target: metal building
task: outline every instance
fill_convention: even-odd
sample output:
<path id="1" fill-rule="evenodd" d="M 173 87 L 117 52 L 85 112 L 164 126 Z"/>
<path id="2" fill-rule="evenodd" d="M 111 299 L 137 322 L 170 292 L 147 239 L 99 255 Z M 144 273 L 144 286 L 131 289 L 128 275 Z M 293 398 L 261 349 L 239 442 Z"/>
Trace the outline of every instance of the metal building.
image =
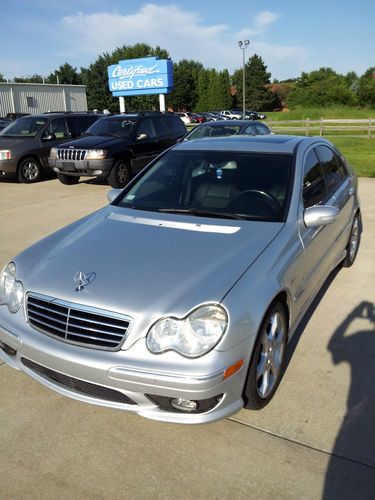
<path id="1" fill-rule="evenodd" d="M 87 111 L 86 87 L 82 85 L 49 84 L 19 83 L 0 83 L 0 116 L 6 116 L 7 113 L 22 113 L 37 114 L 49 111 Z"/>

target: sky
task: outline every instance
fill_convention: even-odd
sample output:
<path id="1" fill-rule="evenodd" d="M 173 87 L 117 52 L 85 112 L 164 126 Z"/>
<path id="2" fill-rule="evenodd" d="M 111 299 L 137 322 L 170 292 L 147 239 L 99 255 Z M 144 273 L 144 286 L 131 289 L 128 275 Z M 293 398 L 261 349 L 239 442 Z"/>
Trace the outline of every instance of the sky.
<path id="1" fill-rule="evenodd" d="M 190 59 L 201 62 L 206 68 L 227 69 L 230 73 L 242 67 L 242 52 L 237 41 L 248 39 L 250 43 L 245 53 L 246 60 L 256 54 L 262 58 L 273 79 L 281 80 L 300 76 L 303 71 L 307 72 L 329 66 L 342 75 L 354 70 L 360 77 L 369 67 L 375 66 L 375 0 L 317 0 L 308 2 L 301 0 L 171 0 L 155 0 L 148 3 L 134 0 L 0 0 L 0 74 L 9 79 L 37 74 L 47 76 L 65 62 L 76 68 L 87 67 L 105 52 L 111 52 L 118 47 L 144 42 L 153 47 L 159 46 L 168 51 L 172 60 Z"/>

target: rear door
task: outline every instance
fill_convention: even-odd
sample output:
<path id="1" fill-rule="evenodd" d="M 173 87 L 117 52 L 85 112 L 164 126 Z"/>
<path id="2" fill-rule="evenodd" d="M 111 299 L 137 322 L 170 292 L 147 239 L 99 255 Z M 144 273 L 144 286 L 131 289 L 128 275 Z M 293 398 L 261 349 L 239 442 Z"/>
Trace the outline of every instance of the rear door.
<path id="1" fill-rule="evenodd" d="M 159 140 L 156 131 L 152 117 L 143 117 L 136 127 L 134 133 L 134 143 L 132 147 L 135 156 L 132 160 L 132 168 L 133 172 L 138 172 L 154 158 L 158 155 L 161 149 Z"/>

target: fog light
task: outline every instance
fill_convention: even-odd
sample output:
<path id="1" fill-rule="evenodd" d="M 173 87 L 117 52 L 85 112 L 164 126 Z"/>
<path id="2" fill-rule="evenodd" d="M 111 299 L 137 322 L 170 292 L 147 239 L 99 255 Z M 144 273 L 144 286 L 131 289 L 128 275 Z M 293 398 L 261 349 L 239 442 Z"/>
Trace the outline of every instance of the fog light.
<path id="1" fill-rule="evenodd" d="M 171 405 L 176 409 L 189 412 L 190 411 L 195 411 L 197 408 L 197 402 L 195 401 L 182 398 L 177 398 L 179 399 L 172 399 L 171 401 Z"/>
<path id="2" fill-rule="evenodd" d="M 95 175 L 100 175 L 104 172 L 101 170 L 94 170 L 93 173 Z"/>

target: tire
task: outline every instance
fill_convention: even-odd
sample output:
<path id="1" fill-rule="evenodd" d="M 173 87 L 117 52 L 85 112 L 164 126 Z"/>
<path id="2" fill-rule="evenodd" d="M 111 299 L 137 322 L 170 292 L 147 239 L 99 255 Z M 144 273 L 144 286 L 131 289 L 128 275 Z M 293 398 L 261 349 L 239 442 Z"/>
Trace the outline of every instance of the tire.
<path id="1" fill-rule="evenodd" d="M 22 160 L 18 168 L 18 172 L 17 173 L 19 182 L 26 183 L 32 183 L 37 182 L 41 179 L 43 174 L 41 165 L 38 159 L 30 157 Z"/>
<path id="2" fill-rule="evenodd" d="M 262 322 L 254 348 L 244 388 L 244 407 L 248 409 L 259 410 L 268 404 L 274 395 L 282 377 L 285 360 L 286 346 L 288 330 L 286 313 L 284 307 L 280 302 L 275 301 L 268 310 Z"/>
<path id="3" fill-rule="evenodd" d="M 131 177 L 131 169 L 127 161 L 123 160 L 117 160 L 114 164 L 110 173 L 108 177 L 108 181 L 111 187 L 118 189 L 119 188 L 123 188 L 130 181 Z"/>
<path id="4" fill-rule="evenodd" d="M 57 176 L 58 180 L 65 185 L 74 185 L 78 183 L 80 179 L 80 176 L 70 176 L 58 173 Z"/>
<path id="5" fill-rule="evenodd" d="M 343 267 L 351 267 L 355 261 L 359 248 L 361 237 L 361 217 L 359 212 L 357 212 L 354 218 L 350 234 L 348 243 L 346 247 L 346 256 L 342 263 Z"/>

